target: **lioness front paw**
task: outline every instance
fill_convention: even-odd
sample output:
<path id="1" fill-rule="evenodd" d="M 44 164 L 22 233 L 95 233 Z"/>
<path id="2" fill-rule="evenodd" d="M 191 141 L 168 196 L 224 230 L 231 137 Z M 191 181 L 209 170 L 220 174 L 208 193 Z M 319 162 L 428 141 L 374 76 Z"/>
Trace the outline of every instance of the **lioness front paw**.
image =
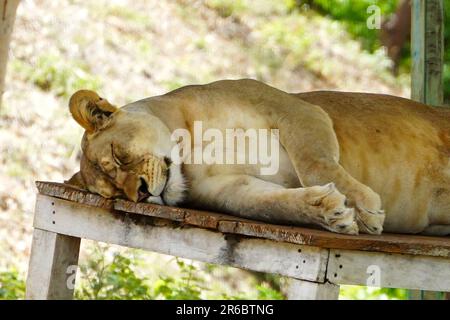
<path id="1" fill-rule="evenodd" d="M 359 233 L 359 228 L 357 223 L 355 219 L 355 210 L 352 208 L 343 208 L 331 213 L 327 213 L 325 216 L 325 224 L 322 224 L 323 227 L 328 230 L 333 232 L 345 234 L 356 235 Z"/>
<path id="2" fill-rule="evenodd" d="M 310 188 L 310 204 L 312 204 L 318 212 L 315 213 L 315 221 L 327 230 L 338 233 L 356 235 L 359 231 L 354 208 L 350 208 L 345 205 L 346 201 L 346 197 L 341 193 L 337 189 L 333 183 L 331 183 L 324 186 L 318 186 Z"/>
<path id="3" fill-rule="evenodd" d="M 383 230 L 383 226 L 385 218 L 385 214 L 383 210 L 370 210 L 356 206 L 356 219 L 359 229 L 362 233 L 375 234 L 377 235 L 381 234 Z"/>
<path id="4" fill-rule="evenodd" d="M 349 201 L 349 205 L 355 208 L 356 219 L 359 229 L 361 233 L 374 234 L 378 235 L 382 233 L 385 218 L 385 214 L 383 210 L 381 210 L 381 199 L 379 195 L 368 188 L 361 189 L 348 195 Z"/>

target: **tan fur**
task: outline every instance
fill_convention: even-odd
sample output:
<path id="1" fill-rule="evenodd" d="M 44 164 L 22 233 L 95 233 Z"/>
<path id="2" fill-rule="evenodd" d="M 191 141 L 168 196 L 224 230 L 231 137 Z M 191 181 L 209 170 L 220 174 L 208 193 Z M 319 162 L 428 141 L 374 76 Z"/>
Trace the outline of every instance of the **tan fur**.
<path id="1" fill-rule="evenodd" d="M 82 145 L 84 159 L 81 166 L 81 179 L 77 176 L 73 180 L 106 197 L 125 196 L 134 201 L 141 200 L 140 190 L 143 184 L 153 196 L 161 197 L 168 205 L 184 203 L 197 207 L 226 212 L 243 217 L 278 223 L 319 225 L 331 231 L 352 234 L 360 232 L 378 234 L 384 229 L 391 232 L 444 234 L 450 224 L 450 165 L 450 113 L 446 110 L 431 107 L 405 99 L 390 96 L 360 93 L 320 92 L 289 94 L 253 80 L 221 81 L 201 86 L 188 86 L 163 95 L 135 102 L 120 109 L 99 108 L 93 116 L 85 101 L 99 101 L 93 93 L 76 93 L 70 104 L 73 116 L 86 130 Z M 178 144 L 170 139 L 170 133 L 181 127 L 193 132 L 193 121 L 202 121 L 204 129 L 215 128 L 223 132 L 228 128 L 280 129 L 280 169 L 276 175 L 261 176 L 258 165 L 203 165 L 183 164 L 183 174 L 180 166 L 164 162 Z M 117 163 L 111 150 L 112 144 L 116 150 L 124 163 Z"/>

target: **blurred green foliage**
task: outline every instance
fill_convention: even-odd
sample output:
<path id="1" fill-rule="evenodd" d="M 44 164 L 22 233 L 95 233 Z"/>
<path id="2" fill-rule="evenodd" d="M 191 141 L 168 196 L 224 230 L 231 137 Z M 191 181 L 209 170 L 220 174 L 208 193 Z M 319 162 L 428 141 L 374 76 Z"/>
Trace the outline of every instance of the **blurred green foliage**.
<path id="1" fill-rule="evenodd" d="M 398 0 L 322 0 L 301 0 L 297 2 L 301 6 L 307 5 L 311 8 L 320 13 L 325 15 L 334 20 L 342 21 L 347 28 L 348 31 L 359 39 L 363 45 L 364 48 L 371 52 L 376 51 L 381 45 L 378 35 L 378 30 L 374 29 L 369 29 L 366 22 L 370 14 L 366 10 L 372 5 L 377 5 L 380 9 L 383 16 L 388 16 L 394 12 L 397 8 Z"/>
<path id="2" fill-rule="evenodd" d="M 174 274 L 168 275 L 163 273 L 159 275 L 156 281 L 152 281 L 144 275 L 139 274 L 138 269 L 143 266 L 143 260 L 138 251 L 130 250 L 115 254 L 110 262 L 106 257 L 105 251 L 99 247 L 95 247 L 90 254 L 90 258 L 85 264 L 80 266 L 80 273 L 75 292 L 75 298 L 80 299 L 111 300 L 121 299 L 140 300 L 152 299 L 175 300 L 198 300 L 207 298 L 228 299 L 248 299 L 255 298 L 267 300 L 276 299 L 282 299 L 283 295 L 278 291 L 269 287 L 264 281 L 256 285 L 257 296 L 255 297 L 240 293 L 236 295 L 229 295 L 222 293 L 217 294 L 212 292 L 205 277 L 215 267 L 206 268 L 201 270 L 193 264 L 177 258 L 175 259 L 177 270 Z"/>
<path id="3" fill-rule="evenodd" d="M 10 300 L 23 299 L 25 295 L 25 282 L 17 270 L 13 269 L 5 272 L 0 272 L 0 300 Z"/>
<path id="4" fill-rule="evenodd" d="M 242 0 L 206 0 L 206 2 L 207 6 L 215 10 L 221 17 L 225 18 L 238 14 L 243 11 L 247 9 L 246 5 L 245 4 Z"/>
<path id="5" fill-rule="evenodd" d="M 404 289 L 381 288 L 373 287 L 349 286 L 341 286 L 340 295 L 340 299 L 359 300 L 404 300 L 408 299 L 408 291 Z"/>
<path id="6" fill-rule="evenodd" d="M 144 277 L 137 275 L 135 269 L 138 257 L 131 255 L 127 255 L 115 254 L 111 262 L 106 262 L 105 253 L 96 246 L 87 263 L 80 266 L 80 280 L 76 288 L 75 295 L 76 299 L 103 300 L 113 300 L 124 299 L 135 300 L 152 299 L 153 297 L 151 288 Z"/>
<path id="7" fill-rule="evenodd" d="M 45 91 L 52 91 L 58 96 L 68 97 L 76 91 L 82 89 L 99 90 L 102 84 L 100 79 L 90 73 L 88 67 L 81 62 L 65 59 L 59 54 L 44 54 L 36 58 L 34 63 L 17 59 L 12 61 L 12 66 L 18 74 L 20 74 L 26 81 L 30 81 L 40 88 Z"/>
<path id="8" fill-rule="evenodd" d="M 262 284 L 256 286 L 256 287 L 258 294 L 258 299 L 263 300 L 283 300 L 284 298 L 283 294 L 280 291 L 273 288 L 264 283 Z"/>
<path id="9" fill-rule="evenodd" d="M 198 272 L 197 268 L 193 264 L 189 264 L 179 259 L 175 259 L 181 274 L 175 277 L 163 275 L 159 277 L 154 286 L 154 296 L 159 299 L 174 300 L 200 300 L 202 291 L 206 289 L 204 280 Z"/>
<path id="10" fill-rule="evenodd" d="M 400 0 L 305 0 L 293 0 L 293 7 L 301 10 L 306 6 L 334 20 L 342 22 L 350 33 L 362 43 L 363 47 L 370 52 L 374 52 L 381 47 L 381 43 L 379 39 L 379 30 L 367 28 L 366 22 L 369 15 L 367 8 L 372 5 L 377 5 L 381 10 L 382 16 L 387 17 L 394 13 Z M 450 2 L 444 1 L 445 29 L 445 47 L 444 58 L 445 62 L 444 69 L 444 92 L 447 102 L 450 100 Z M 409 72 L 411 65 L 411 60 L 410 43 L 407 43 L 402 52 L 402 59 L 400 63 L 400 70 L 404 72 Z"/>

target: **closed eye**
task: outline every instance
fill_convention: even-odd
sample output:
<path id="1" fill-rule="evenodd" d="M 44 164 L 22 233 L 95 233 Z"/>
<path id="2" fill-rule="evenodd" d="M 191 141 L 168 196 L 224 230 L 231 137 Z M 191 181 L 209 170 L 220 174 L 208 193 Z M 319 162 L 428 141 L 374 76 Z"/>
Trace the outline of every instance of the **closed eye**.
<path id="1" fill-rule="evenodd" d="M 114 147 L 112 143 L 111 144 L 111 151 L 112 157 L 115 163 L 120 166 L 125 166 L 131 163 L 132 162 L 126 163 L 125 163 L 119 159 L 114 150 Z"/>

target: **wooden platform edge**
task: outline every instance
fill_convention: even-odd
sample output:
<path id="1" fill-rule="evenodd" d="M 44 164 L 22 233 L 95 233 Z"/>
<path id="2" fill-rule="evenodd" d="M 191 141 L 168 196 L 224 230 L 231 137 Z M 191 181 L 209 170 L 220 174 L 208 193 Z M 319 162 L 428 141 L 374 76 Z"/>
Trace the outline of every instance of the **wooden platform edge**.
<path id="1" fill-rule="evenodd" d="M 364 235 L 354 236 L 338 234 L 320 230 L 297 227 L 268 224 L 223 214 L 198 210 L 164 206 L 144 203 L 136 203 L 121 199 L 111 200 L 65 184 L 50 182 L 37 181 L 36 186 L 41 194 L 90 206 L 176 221 L 182 224 L 203 228 L 216 230 L 221 232 L 296 244 L 314 246 L 329 249 L 337 249 L 392 253 L 444 257 L 450 258 L 450 237 L 436 237 L 409 235 L 402 235 L 386 234 L 379 236 Z"/>

